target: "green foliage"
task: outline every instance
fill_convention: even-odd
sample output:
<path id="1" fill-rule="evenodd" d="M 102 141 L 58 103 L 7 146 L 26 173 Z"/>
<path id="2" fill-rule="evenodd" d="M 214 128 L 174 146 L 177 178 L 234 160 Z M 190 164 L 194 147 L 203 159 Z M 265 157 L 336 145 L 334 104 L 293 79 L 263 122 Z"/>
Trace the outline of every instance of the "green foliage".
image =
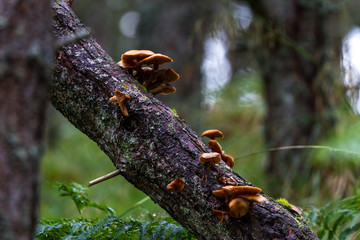
<path id="1" fill-rule="evenodd" d="M 115 211 L 111 208 L 103 204 L 91 202 L 88 197 L 88 188 L 76 183 L 67 184 L 58 182 L 53 184 L 58 187 L 61 197 L 68 197 L 73 200 L 80 214 L 87 208 L 91 207 L 100 209 L 109 215 L 102 220 L 96 219 L 87 219 L 82 217 L 75 219 L 64 218 L 56 219 L 42 219 L 36 229 L 36 239 L 40 240 L 45 239 L 75 239 L 79 240 L 86 239 L 169 239 L 194 239 L 190 233 L 170 217 L 157 219 L 153 215 L 150 221 L 138 220 L 131 218 L 125 221 L 120 217 L 115 217 Z M 149 198 L 145 198 L 130 208 L 129 211 L 145 202 Z"/>
<path id="2" fill-rule="evenodd" d="M 195 239 L 186 229 L 182 227 L 171 218 L 166 218 L 161 220 L 141 221 L 134 219 L 124 220 L 113 216 L 109 216 L 102 220 L 91 220 L 82 218 L 74 219 L 64 219 L 42 220 L 41 221 L 36 230 L 36 239 L 40 240 L 65 239 L 83 240 L 84 239 L 166 239 Z"/>
<path id="3" fill-rule="evenodd" d="M 94 202 L 91 202 L 88 198 L 88 193 L 89 189 L 79 184 L 74 182 L 69 185 L 63 183 L 58 182 L 53 185 L 57 186 L 61 197 L 67 197 L 71 198 L 74 202 L 81 216 L 83 211 L 84 210 L 89 207 L 91 207 L 96 208 L 105 212 L 109 215 L 116 215 L 115 211 L 111 208 L 103 204 L 99 204 Z"/>
<path id="4" fill-rule="evenodd" d="M 351 197 L 338 201 L 334 201 L 330 202 L 320 209 L 315 208 L 309 211 L 305 211 L 303 215 L 307 223 L 318 236 L 321 240 L 334 239 L 360 239 L 360 192 L 355 195 Z"/>

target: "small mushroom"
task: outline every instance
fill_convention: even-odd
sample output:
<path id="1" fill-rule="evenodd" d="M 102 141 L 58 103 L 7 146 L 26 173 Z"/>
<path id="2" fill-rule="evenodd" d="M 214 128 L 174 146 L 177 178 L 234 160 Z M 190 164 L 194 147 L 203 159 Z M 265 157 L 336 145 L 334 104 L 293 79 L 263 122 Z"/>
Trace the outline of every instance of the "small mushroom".
<path id="1" fill-rule="evenodd" d="M 155 95 L 157 94 L 168 95 L 176 92 L 176 88 L 170 84 L 165 82 L 166 83 L 161 84 L 155 88 L 148 91 L 151 93 Z"/>
<path id="2" fill-rule="evenodd" d="M 239 218 L 245 215 L 246 215 L 249 210 L 250 203 L 248 200 L 241 198 L 236 198 L 232 200 L 231 200 L 228 206 L 229 206 L 230 211 L 229 215 L 232 217 L 237 218 Z"/>
<path id="3" fill-rule="evenodd" d="M 166 63 L 174 61 L 169 57 L 165 55 L 161 54 L 153 54 L 143 59 L 137 63 L 136 67 L 138 67 L 144 65 L 152 65 L 154 66 L 154 70 L 158 70 L 159 65 Z"/>
<path id="4" fill-rule="evenodd" d="M 223 161 L 231 168 L 233 168 L 234 164 L 234 158 L 231 156 L 224 153 L 226 152 L 222 151 L 221 156 Z"/>
<path id="5" fill-rule="evenodd" d="M 221 224 L 223 220 L 225 215 L 229 215 L 229 212 L 222 211 L 214 209 L 212 209 L 213 212 L 216 217 L 219 224 Z"/>
<path id="6" fill-rule="evenodd" d="M 202 163 L 210 163 L 208 164 L 212 165 L 220 163 L 221 159 L 221 155 L 220 154 L 215 152 L 210 152 L 212 153 L 204 153 L 199 157 L 199 161 Z"/>
<path id="7" fill-rule="evenodd" d="M 174 82 L 178 80 L 180 78 L 179 74 L 176 73 L 173 69 L 169 68 L 167 69 L 163 69 L 159 70 L 158 75 L 158 79 L 162 81 L 170 82 Z"/>
<path id="8" fill-rule="evenodd" d="M 202 133 L 201 136 L 202 137 L 207 137 L 211 139 L 212 140 L 214 140 L 216 138 L 224 138 L 224 136 L 222 132 L 218 130 L 212 129 L 211 130 L 207 130 Z"/>
<path id="9" fill-rule="evenodd" d="M 253 204 L 258 203 L 266 202 L 267 200 L 266 198 L 260 195 L 261 189 L 256 187 L 248 186 L 223 186 L 222 190 L 218 190 L 211 192 L 214 196 L 225 200 L 228 205 L 229 209 L 229 215 L 235 218 L 239 218 L 247 214 L 248 210 L 252 208 Z"/>
<path id="10" fill-rule="evenodd" d="M 127 109 L 125 105 L 126 101 L 128 101 L 130 98 L 130 96 L 118 90 L 116 90 L 114 91 L 115 95 L 110 98 L 109 101 L 113 102 L 117 102 L 119 105 L 121 110 L 124 115 L 124 116 L 129 117 L 129 114 Z"/>
<path id="11" fill-rule="evenodd" d="M 215 140 L 210 139 L 208 143 L 208 147 L 213 151 L 218 153 L 221 154 L 223 153 L 221 145 Z"/>
<path id="12" fill-rule="evenodd" d="M 174 192 L 178 192 L 184 188 L 184 180 L 183 182 L 182 178 L 177 178 L 167 185 L 167 190 Z"/>
<path id="13" fill-rule="evenodd" d="M 136 67 L 138 62 L 154 54 L 155 53 L 149 50 L 130 50 L 121 55 L 121 62 L 124 68 L 134 68 Z M 120 62 L 117 64 L 120 65 Z"/>

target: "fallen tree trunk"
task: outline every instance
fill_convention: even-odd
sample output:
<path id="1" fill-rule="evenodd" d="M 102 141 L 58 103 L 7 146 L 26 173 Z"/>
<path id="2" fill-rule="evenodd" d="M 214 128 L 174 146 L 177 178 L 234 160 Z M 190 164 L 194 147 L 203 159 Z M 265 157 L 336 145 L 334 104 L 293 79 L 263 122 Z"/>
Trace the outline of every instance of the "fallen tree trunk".
<path id="1" fill-rule="evenodd" d="M 218 182 L 219 172 L 206 168 L 207 182 L 202 182 L 203 166 L 197 159 L 204 152 L 211 152 L 208 148 L 181 118 L 177 116 L 167 107 L 147 92 L 110 58 L 91 36 L 64 46 L 58 51 L 54 71 L 54 81 L 50 94 L 53 105 L 74 125 L 99 145 L 126 179 L 148 195 L 156 203 L 166 210 L 169 214 L 198 238 L 205 239 L 317 239 L 298 215 L 265 195 L 270 201 L 256 205 L 248 214 L 239 219 L 226 217 L 222 224 L 218 224 L 212 209 L 226 210 L 225 202 L 212 196 L 212 191 L 220 189 L 225 185 Z M 54 32 L 59 42 L 67 43 L 67 39 L 76 39 L 77 33 L 83 33 L 86 28 L 63 1 L 53 2 Z M 109 101 L 116 88 L 132 97 L 127 103 L 129 118 L 123 115 L 118 105 Z M 252 185 L 247 180 L 241 178 L 222 162 L 218 166 L 221 173 L 236 180 L 241 185 Z M 178 176 L 185 180 L 185 188 L 177 193 L 166 190 L 167 185 Z"/>

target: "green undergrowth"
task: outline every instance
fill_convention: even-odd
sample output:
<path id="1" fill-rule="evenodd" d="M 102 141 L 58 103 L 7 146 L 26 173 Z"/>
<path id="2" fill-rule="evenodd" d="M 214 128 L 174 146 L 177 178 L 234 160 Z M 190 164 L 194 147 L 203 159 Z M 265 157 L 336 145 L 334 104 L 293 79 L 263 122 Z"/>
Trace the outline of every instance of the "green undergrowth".
<path id="1" fill-rule="evenodd" d="M 36 229 L 35 239 L 41 240 L 50 239 L 106 239 L 195 239 L 189 232 L 170 217 L 166 217 L 160 218 L 153 215 L 146 220 L 130 218 L 124 219 L 117 215 L 113 209 L 103 204 L 92 202 L 88 197 L 88 193 L 89 189 L 77 183 L 66 184 L 57 182 L 52 184 L 58 188 L 59 194 L 62 197 L 70 198 L 74 203 L 81 217 L 73 219 L 69 218 L 42 218 L 39 223 Z M 86 208 L 96 208 L 107 215 L 103 219 L 97 218 L 85 218 L 81 215 Z M 139 206 L 147 200 L 147 198 L 140 201 L 135 206 Z M 129 209 L 130 210 L 134 209 L 134 206 Z"/>
<path id="2" fill-rule="evenodd" d="M 83 218 L 71 219 L 42 219 L 36 230 L 36 239 L 42 240 L 49 239 L 100 239 L 98 240 L 105 239 L 195 239 L 190 233 L 171 218 L 167 218 L 160 220 L 146 221 L 142 221 L 130 218 L 126 220 L 113 216 L 109 216 L 103 219 L 87 219 Z"/>
<path id="3" fill-rule="evenodd" d="M 308 225 L 317 235 L 321 240 L 344 239 L 360 240 L 360 190 L 355 195 L 344 199 L 327 203 L 324 207 L 319 209 L 315 208 L 308 210 L 303 213 L 303 216 L 306 221 Z"/>

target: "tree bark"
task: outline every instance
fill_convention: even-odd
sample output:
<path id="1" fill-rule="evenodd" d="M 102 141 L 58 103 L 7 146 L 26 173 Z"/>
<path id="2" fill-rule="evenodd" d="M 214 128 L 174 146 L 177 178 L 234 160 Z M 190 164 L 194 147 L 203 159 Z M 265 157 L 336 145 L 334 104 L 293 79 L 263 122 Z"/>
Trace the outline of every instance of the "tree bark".
<path id="1" fill-rule="evenodd" d="M 334 127 L 336 123 L 336 108 L 344 95 L 344 91 L 340 77 L 340 52 L 342 39 L 340 11 L 343 3 L 292 1 L 278 1 L 274 3 L 267 1 L 248 1 L 258 20 L 262 21 L 261 28 L 258 38 L 260 46 L 257 47 L 257 57 L 264 82 L 267 107 L 267 113 L 265 121 L 265 141 L 269 148 L 296 145 L 308 145 L 315 144 L 329 133 Z M 269 178 L 269 188 L 272 193 L 277 196 L 297 197 L 298 192 L 291 189 L 299 189 L 307 182 L 303 180 L 310 178 L 313 168 L 309 158 L 309 152 L 303 150 L 270 152 L 268 159 L 267 171 Z M 285 188 L 278 188 L 279 184 Z"/>
<path id="2" fill-rule="evenodd" d="M 52 59 L 51 38 L 50 5 L 48 1 L 33 0 L 27 1 L 5 1 L 0 1 L 0 167 L 0 239 L 32 239 L 34 229 L 37 223 L 38 187 L 39 164 L 42 153 L 42 143 L 48 92 L 47 82 L 50 71 L 50 63 Z"/>
<path id="3" fill-rule="evenodd" d="M 247 215 L 239 219 L 225 217 L 223 224 L 218 224 L 212 209 L 226 210 L 225 202 L 212 196 L 212 191 L 220 189 L 223 185 L 218 180 L 218 172 L 205 166 L 207 181 L 202 181 L 203 165 L 197 160 L 203 152 L 211 152 L 208 148 L 181 118 L 173 114 L 171 110 L 150 94 L 145 91 L 105 53 L 92 37 L 62 47 L 58 52 L 54 72 L 54 81 L 50 94 L 53 105 L 79 129 L 98 144 L 101 149 L 107 154 L 116 167 L 127 180 L 150 196 L 152 200 L 166 210 L 170 215 L 200 239 L 317 239 L 299 216 L 262 193 L 269 201 L 256 205 Z M 57 38 L 62 41 L 72 35 L 86 28 L 63 1 L 53 2 L 54 31 Z M 132 97 L 127 104 L 129 118 L 123 115 L 118 105 L 108 101 L 116 88 Z M 232 177 L 241 185 L 252 185 L 221 162 L 218 166 L 220 172 L 225 176 Z M 177 193 L 166 191 L 166 186 L 173 180 L 179 177 L 185 180 L 185 188 Z"/>

